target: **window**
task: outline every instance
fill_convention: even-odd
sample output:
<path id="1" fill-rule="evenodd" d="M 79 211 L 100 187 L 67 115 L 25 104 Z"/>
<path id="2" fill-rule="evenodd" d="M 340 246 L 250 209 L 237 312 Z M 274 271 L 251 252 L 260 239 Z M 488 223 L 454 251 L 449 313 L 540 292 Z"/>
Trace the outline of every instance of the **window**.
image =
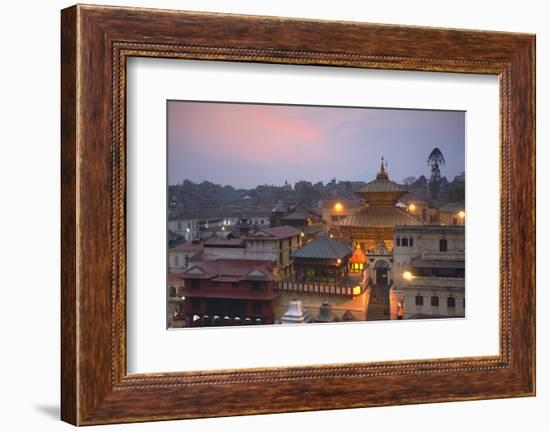
<path id="1" fill-rule="evenodd" d="M 397 237 L 396 242 L 396 246 L 401 246 L 401 241 L 399 237 Z"/>
<path id="2" fill-rule="evenodd" d="M 419 295 L 418 294 L 415 298 L 415 305 L 418 306 L 423 306 L 424 302 L 423 300 L 423 296 Z"/>
<path id="3" fill-rule="evenodd" d="M 174 265 L 175 267 L 179 267 L 180 263 L 179 259 L 179 255 L 177 253 L 174 257 L 174 261 L 175 261 Z"/>
<path id="4" fill-rule="evenodd" d="M 238 288 L 239 284 L 238 282 L 233 282 L 232 285 L 233 288 Z"/>
<path id="5" fill-rule="evenodd" d="M 283 254 L 281 251 L 279 254 L 279 264 L 282 265 L 283 263 Z"/>
<path id="6" fill-rule="evenodd" d="M 176 287 L 174 286 L 170 286 L 169 291 L 169 296 L 173 298 L 174 297 L 176 297 Z"/>
<path id="7" fill-rule="evenodd" d="M 412 247 L 413 247 L 414 243 L 413 244 L 413 240 L 412 236 L 409 240 L 409 246 Z"/>
<path id="8" fill-rule="evenodd" d="M 439 251 L 442 252 L 447 252 L 447 239 L 440 239 L 439 244 Z"/>
<path id="9" fill-rule="evenodd" d="M 196 279 L 192 279 L 191 282 L 191 288 L 194 289 L 198 289 L 200 286 L 200 281 Z"/>
<path id="10" fill-rule="evenodd" d="M 254 281 L 252 284 L 252 289 L 256 291 L 260 291 L 261 289 L 261 282 L 257 281 Z"/>
<path id="11" fill-rule="evenodd" d="M 458 224 L 457 219 L 455 216 L 452 220 L 453 227 L 454 226 L 456 226 Z"/>
<path id="12" fill-rule="evenodd" d="M 288 247 L 291 247 L 292 243 L 291 244 L 291 239 L 292 238 L 288 239 Z"/>
<path id="13" fill-rule="evenodd" d="M 438 307 L 439 305 L 439 297 L 437 296 L 431 296 L 431 298 L 430 302 L 432 307 Z"/>
<path id="14" fill-rule="evenodd" d="M 427 218 L 427 210 L 428 209 L 424 208 L 422 210 L 422 218 L 425 222 Z"/>
<path id="15" fill-rule="evenodd" d="M 455 298 L 451 296 L 447 298 L 447 307 L 450 308 L 455 308 L 455 304 L 456 304 Z"/>
<path id="16" fill-rule="evenodd" d="M 403 247 L 407 247 L 409 246 L 408 242 L 408 238 L 403 238 L 401 242 L 401 244 Z"/>

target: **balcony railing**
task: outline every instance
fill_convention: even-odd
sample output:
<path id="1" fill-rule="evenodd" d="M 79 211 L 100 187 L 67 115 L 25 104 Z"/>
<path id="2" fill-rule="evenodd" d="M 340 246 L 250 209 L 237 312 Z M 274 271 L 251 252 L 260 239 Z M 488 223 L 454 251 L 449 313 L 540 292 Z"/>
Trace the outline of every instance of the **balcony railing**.
<path id="1" fill-rule="evenodd" d="M 360 285 L 352 286 L 346 286 L 322 283 L 302 283 L 287 281 L 275 281 L 275 290 L 285 292 L 294 292 L 306 294 L 318 295 L 341 296 L 357 296 L 364 292 L 364 288 Z"/>
<path id="2" fill-rule="evenodd" d="M 434 251 L 424 251 L 422 254 L 422 258 L 425 260 L 453 261 L 464 261 L 465 257 L 464 251 L 450 251 L 446 252 Z"/>
<path id="3" fill-rule="evenodd" d="M 449 288 L 464 289 L 465 285 L 465 278 L 439 277 L 430 277 L 414 276 L 409 280 L 403 280 L 403 287 L 418 287 L 441 288 Z"/>

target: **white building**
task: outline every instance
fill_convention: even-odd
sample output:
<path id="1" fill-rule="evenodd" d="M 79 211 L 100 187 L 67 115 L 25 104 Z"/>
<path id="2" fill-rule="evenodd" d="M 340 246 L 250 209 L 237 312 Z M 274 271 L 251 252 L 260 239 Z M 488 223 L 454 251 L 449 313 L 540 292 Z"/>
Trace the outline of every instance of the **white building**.
<path id="1" fill-rule="evenodd" d="M 463 317 L 465 312 L 465 243 L 464 226 L 443 226 L 428 225 L 424 226 L 395 226 L 393 230 L 394 249 L 393 254 L 393 278 L 394 284 L 390 291 L 390 315 L 392 319 L 400 318 Z"/>
<path id="2" fill-rule="evenodd" d="M 185 238 L 185 241 L 191 241 L 199 238 L 199 234 L 201 218 L 191 215 L 186 216 L 182 216 L 174 220 L 168 221 L 168 229 L 173 232 Z"/>
<path id="3" fill-rule="evenodd" d="M 244 215 L 234 213 L 218 214 L 212 214 L 205 211 L 199 211 L 189 210 L 186 214 L 182 214 L 168 222 L 168 229 L 173 232 L 182 236 L 186 241 L 190 241 L 207 238 L 211 236 L 213 231 L 224 230 L 228 231 L 237 225 Z M 249 224 L 254 227 L 263 228 L 268 228 L 270 225 L 270 212 L 262 211 L 253 212 L 246 216 Z"/>

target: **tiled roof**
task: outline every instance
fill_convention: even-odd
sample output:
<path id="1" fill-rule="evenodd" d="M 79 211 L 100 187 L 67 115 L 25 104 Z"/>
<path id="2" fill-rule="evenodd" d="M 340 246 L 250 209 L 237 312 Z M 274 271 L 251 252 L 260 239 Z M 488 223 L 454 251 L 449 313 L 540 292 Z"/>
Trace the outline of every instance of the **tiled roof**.
<path id="1" fill-rule="evenodd" d="M 169 249 L 169 252 L 198 252 L 203 250 L 204 244 L 204 243 L 185 242 Z"/>
<path id="2" fill-rule="evenodd" d="M 261 281 L 269 281 L 273 280 L 272 271 L 270 263 L 265 261 L 257 260 L 231 259 L 220 259 L 216 260 L 200 262 L 191 266 L 189 269 L 182 273 L 182 277 L 187 278 L 212 279 L 219 281 L 237 282 L 243 279 L 253 279 Z"/>
<path id="3" fill-rule="evenodd" d="M 343 227 L 392 227 L 396 225 L 418 225 L 423 223 L 418 219 L 406 212 L 394 206 L 369 206 L 355 214 L 348 216 L 336 223 L 336 225 Z"/>
<path id="4" fill-rule="evenodd" d="M 326 231 L 325 226 L 325 225 L 318 223 L 319 224 L 314 224 L 306 226 L 302 228 L 304 234 L 313 234 Z"/>
<path id="5" fill-rule="evenodd" d="M 291 257 L 295 258 L 329 259 L 339 259 L 351 255 L 352 251 L 350 247 L 334 239 L 324 236 L 320 236 L 315 239 L 294 252 Z"/>
<path id="6" fill-rule="evenodd" d="M 308 219 L 308 216 L 302 213 L 303 212 L 295 211 L 297 212 L 293 212 L 283 217 L 282 220 L 304 220 Z"/>
<path id="7" fill-rule="evenodd" d="M 255 232 L 249 234 L 248 237 L 256 239 L 283 239 L 292 237 L 300 235 L 302 231 L 290 226 L 284 225 L 270 228 L 260 229 L 259 231 Z"/>
<path id="8" fill-rule="evenodd" d="M 360 194 L 369 193 L 397 192 L 402 192 L 406 193 L 408 191 L 405 187 L 387 179 L 375 179 L 359 189 L 355 192 Z"/>

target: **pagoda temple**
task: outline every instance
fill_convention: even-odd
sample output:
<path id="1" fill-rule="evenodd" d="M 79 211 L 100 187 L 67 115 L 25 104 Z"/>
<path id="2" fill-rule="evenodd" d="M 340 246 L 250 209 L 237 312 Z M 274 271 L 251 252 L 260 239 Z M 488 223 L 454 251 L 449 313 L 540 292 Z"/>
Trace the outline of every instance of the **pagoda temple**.
<path id="1" fill-rule="evenodd" d="M 397 206 L 398 200 L 408 192 L 406 188 L 390 180 L 382 157 L 380 169 L 375 179 L 356 191 L 365 201 L 365 206 L 357 212 L 335 223 L 352 242 L 355 246 L 359 245 L 363 251 L 369 253 L 383 245 L 390 253 L 393 249 L 393 225 L 417 225 L 421 223 L 417 218 Z"/>

